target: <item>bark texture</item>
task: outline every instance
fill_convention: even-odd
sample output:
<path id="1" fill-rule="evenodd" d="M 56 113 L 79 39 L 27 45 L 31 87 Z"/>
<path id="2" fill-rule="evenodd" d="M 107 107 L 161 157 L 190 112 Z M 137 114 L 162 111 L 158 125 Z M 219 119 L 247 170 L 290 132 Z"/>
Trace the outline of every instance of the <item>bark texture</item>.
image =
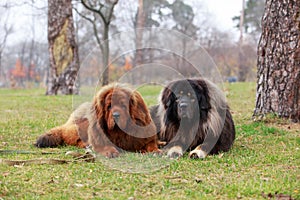
<path id="1" fill-rule="evenodd" d="M 266 0 L 265 11 L 262 21 L 262 34 L 258 46 L 258 61 L 257 65 L 258 69 L 257 76 L 257 84 L 256 107 L 254 111 L 254 115 L 263 115 L 269 113 L 274 113 L 281 117 L 289 118 L 298 123 L 300 119 L 300 0 Z"/>
<path id="2" fill-rule="evenodd" d="M 47 87 L 46 95 L 55 95 L 60 92 L 63 94 L 74 94 L 78 93 L 78 88 L 76 82 L 77 74 L 79 69 L 79 65 L 78 48 L 75 39 L 75 32 L 73 23 L 72 8 L 71 0 L 59 1 L 61 0 L 48 0 L 48 32 L 49 54 L 49 63 L 50 65 L 48 74 Z"/>

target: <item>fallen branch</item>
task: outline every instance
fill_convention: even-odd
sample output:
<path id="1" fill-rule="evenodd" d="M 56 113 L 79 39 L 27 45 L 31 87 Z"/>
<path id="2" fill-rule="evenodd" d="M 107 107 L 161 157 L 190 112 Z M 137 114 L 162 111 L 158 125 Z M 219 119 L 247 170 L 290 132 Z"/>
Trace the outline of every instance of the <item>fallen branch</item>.
<path id="1" fill-rule="evenodd" d="M 40 164 L 38 165 L 44 164 L 48 164 L 52 165 L 57 164 L 64 164 L 78 162 L 94 162 L 95 160 L 95 155 L 89 152 L 84 153 L 86 154 L 77 154 L 77 156 L 73 156 L 74 159 L 72 160 L 55 159 L 51 158 L 47 159 L 41 158 L 37 159 L 25 160 L 10 160 L 0 159 L 0 164 L 5 164 L 11 166 L 22 166 L 36 164 Z"/>

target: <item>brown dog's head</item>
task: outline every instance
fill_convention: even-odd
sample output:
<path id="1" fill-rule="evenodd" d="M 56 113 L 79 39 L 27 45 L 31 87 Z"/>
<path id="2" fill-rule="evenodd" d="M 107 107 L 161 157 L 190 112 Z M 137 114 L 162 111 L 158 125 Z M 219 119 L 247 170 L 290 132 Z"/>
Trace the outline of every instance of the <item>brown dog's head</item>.
<path id="1" fill-rule="evenodd" d="M 150 115 L 148 110 L 141 95 L 136 91 L 132 90 L 128 87 L 122 85 L 112 84 L 104 87 L 99 91 L 94 100 L 93 106 L 95 110 L 97 120 L 99 121 L 102 128 L 105 129 L 111 130 L 117 127 L 123 130 L 127 129 L 129 125 L 133 123 L 142 126 L 148 125 L 151 121 Z"/>

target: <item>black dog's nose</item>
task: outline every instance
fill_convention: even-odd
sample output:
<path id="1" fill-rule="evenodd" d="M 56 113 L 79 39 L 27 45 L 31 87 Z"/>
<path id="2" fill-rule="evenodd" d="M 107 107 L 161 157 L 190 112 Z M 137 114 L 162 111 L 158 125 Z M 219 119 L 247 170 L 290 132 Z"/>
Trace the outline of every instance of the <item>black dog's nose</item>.
<path id="1" fill-rule="evenodd" d="M 185 107 L 186 109 L 188 104 L 184 102 L 183 102 L 179 104 L 179 107 L 183 109 L 184 109 Z"/>
<path id="2" fill-rule="evenodd" d="M 113 112 L 112 116 L 113 116 L 114 119 L 119 119 L 120 115 L 120 113 L 118 112 Z"/>

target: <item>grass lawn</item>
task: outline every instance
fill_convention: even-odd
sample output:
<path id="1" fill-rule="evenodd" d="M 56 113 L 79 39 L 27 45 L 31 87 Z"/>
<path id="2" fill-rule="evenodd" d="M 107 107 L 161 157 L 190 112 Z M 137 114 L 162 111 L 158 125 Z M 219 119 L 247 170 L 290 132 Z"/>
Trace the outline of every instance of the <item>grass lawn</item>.
<path id="1" fill-rule="evenodd" d="M 300 199 L 300 125 L 291 123 L 287 121 L 269 117 L 263 122 L 255 122 L 251 120 L 255 97 L 255 83 L 237 83 L 225 85 L 225 91 L 236 125 L 237 136 L 232 151 L 214 156 L 209 156 L 203 160 L 192 160 L 185 156 L 178 160 L 167 160 L 149 156 L 138 156 L 129 154 L 117 159 L 98 160 L 94 163 L 82 162 L 75 162 L 53 165 L 47 164 L 41 165 L 37 164 L 9 166 L 0 162 L 0 199 L 144 199 L 265 199 L 264 195 L 283 194 L 290 195 L 295 199 Z M 71 96 L 44 96 L 45 91 L 40 89 L 26 90 L 18 90 L 0 89 L 0 150 L 14 150 L 30 151 L 30 154 L 10 153 L 0 151 L 0 160 L 24 160 L 46 158 L 73 160 L 64 153 L 70 150 L 84 151 L 71 146 L 52 149 L 37 149 L 33 145 L 37 136 L 49 129 L 66 121 L 73 108 L 74 100 Z M 155 104 L 160 88 L 153 85 L 150 89 L 145 87 L 139 88 L 148 105 Z M 138 173 L 130 173 L 131 166 Z M 80 97 L 75 97 L 75 103 L 79 101 Z M 53 154 L 42 154 L 42 152 L 52 152 Z"/>

